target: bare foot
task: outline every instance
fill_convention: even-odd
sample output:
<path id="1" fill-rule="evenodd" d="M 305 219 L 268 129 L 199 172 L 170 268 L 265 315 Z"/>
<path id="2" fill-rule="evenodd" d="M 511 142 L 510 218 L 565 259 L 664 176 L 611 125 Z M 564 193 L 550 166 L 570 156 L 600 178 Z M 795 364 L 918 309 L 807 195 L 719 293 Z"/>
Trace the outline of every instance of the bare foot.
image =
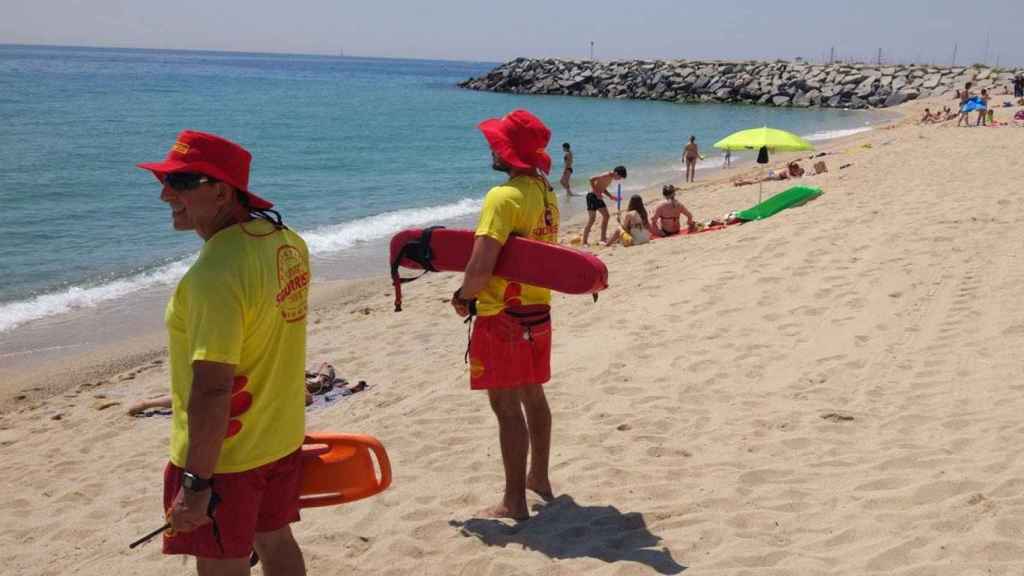
<path id="1" fill-rule="evenodd" d="M 517 521 L 523 521 L 529 519 L 529 512 L 525 508 L 525 504 L 523 510 L 513 510 L 504 504 L 500 504 L 480 511 L 477 515 L 484 518 L 510 518 Z"/>
<path id="2" fill-rule="evenodd" d="M 545 501 L 550 501 L 554 499 L 553 492 L 549 480 L 539 481 L 534 480 L 533 476 L 529 475 L 527 481 L 527 488 L 540 496 Z"/>

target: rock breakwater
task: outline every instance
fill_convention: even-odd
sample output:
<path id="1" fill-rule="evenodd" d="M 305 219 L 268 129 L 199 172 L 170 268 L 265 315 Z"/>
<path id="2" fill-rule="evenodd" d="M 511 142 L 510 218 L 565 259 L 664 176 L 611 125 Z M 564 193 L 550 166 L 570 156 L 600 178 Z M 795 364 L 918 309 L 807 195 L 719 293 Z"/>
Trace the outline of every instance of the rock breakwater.
<path id="1" fill-rule="evenodd" d="M 973 82 L 975 92 L 985 88 L 992 94 L 1012 94 L 1013 77 L 1024 69 L 994 69 L 986 67 L 945 67 L 922 65 L 815 64 L 783 61 L 769 62 L 754 61 L 738 62 L 673 60 L 604 62 L 584 60 L 542 59 L 519 58 L 501 65 L 482 77 L 469 79 L 458 85 L 468 89 L 499 92 L 689 102 L 745 103 L 777 106 L 846 108 L 857 109 L 889 107 L 917 98 L 935 96 L 952 98 L 968 82 Z"/>

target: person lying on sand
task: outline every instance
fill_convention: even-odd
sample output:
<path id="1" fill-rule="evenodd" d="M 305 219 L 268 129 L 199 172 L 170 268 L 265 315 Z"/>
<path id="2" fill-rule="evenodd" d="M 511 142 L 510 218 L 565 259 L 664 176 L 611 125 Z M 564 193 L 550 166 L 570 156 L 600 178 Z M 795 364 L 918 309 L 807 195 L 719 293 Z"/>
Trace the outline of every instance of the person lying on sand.
<path id="1" fill-rule="evenodd" d="M 310 405 L 313 401 L 313 395 L 324 394 L 333 390 L 340 390 L 340 396 L 347 396 L 361 391 L 367 388 L 366 381 L 360 381 L 355 384 L 351 384 L 343 378 L 337 378 L 335 370 L 333 366 L 327 363 L 322 363 L 316 372 L 306 372 L 306 406 Z"/>
<path id="2" fill-rule="evenodd" d="M 662 192 L 665 199 L 655 207 L 651 220 L 651 227 L 652 233 L 663 237 L 681 233 L 680 216 L 686 216 L 688 229 L 693 230 L 695 225 L 693 217 L 689 211 L 675 196 L 677 189 L 674 185 L 668 184 L 663 187 Z"/>
<path id="3" fill-rule="evenodd" d="M 133 404 L 128 408 L 127 414 L 130 416 L 138 416 L 150 410 L 155 410 L 155 413 L 163 413 L 165 410 L 168 415 L 171 407 L 171 396 L 163 396 L 153 399 L 140 401 Z"/>
<path id="4" fill-rule="evenodd" d="M 919 121 L 919 124 L 930 123 L 936 122 L 941 120 L 941 115 L 937 112 L 933 115 L 930 110 L 930 108 L 925 108 L 924 115 Z"/>
<path id="5" fill-rule="evenodd" d="M 313 395 L 327 392 L 339 388 L 343 388 L 341 395 L 345 396 L 365 390 L 368 386 L 364 380 L 354 384 L 350 384 L 344 379 L 335 377 L 335 368 L 327 363 L 322 363 L 317 372 L 305 372 L 306 378 L 305 406 L 313 404 Z M 170 396 L 162 396 L 154 399 L 140 401 L 131 405 L 126 413 L 130 416 L 139 416 L 153 409 L 155 414 L 162 414 L 169 415 L 172 401 Z"/>
<path id="6" fill-rule="evenodd" d="M 734 186 L 742 186 L 749 185 L 761 182 L 772 181 L 780 181 L 793 178 L 798 178 L 803 176 L 805 171 L 797 162 L 791 162 L 784 171 L 768 175 L 760 179 L 754 179 L 748 180 L 738 179 L 733 182 Z"/>

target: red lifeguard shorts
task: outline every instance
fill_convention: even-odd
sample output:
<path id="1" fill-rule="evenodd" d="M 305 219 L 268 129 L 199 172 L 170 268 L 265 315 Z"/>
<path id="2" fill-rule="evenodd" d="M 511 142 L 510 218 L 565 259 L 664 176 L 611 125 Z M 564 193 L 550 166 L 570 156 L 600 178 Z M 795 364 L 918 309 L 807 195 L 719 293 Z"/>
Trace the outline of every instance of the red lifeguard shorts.
<path id="1" fill-rule="evenodd" d="M 469 348 L 470 382 L 472 390 L 513 388 L 543 384 L 550 380 L 550 365 L 552 330 L 548 306 L 538 307 L 525 307 L 475 319 Z M 522 314 L 518 317 L 509 314 Z"/>
<path id="2" fill-rule="evenodd" d="M 222 499 L 214 513 L 223 549 L 218 545 L 211 522 L 189 533 L 163 534 L 163 554 L 184 554 L 208 558 L 248 558 L 253 548 L 254 535 L 258 532 L 272 532 L 299 520 L 299 498 L 301 486 L 302 456 L 301 448 L 287 456 L 257 468 L 239 473 L 213 475 L 213 491 Z M 164 509 L 169 511 L 180 488 L 182 469 L 168 462 L 164 477 Z"/>

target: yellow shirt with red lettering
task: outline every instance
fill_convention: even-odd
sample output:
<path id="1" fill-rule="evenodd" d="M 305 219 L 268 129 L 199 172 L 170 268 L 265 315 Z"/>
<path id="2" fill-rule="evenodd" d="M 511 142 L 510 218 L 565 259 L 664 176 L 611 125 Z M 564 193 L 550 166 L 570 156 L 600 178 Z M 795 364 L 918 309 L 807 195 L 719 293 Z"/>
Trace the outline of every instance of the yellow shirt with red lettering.
<path id="1" fill-rule="evenodd" d="M 278 230 L 266 221 L 257 219 L 221 230 L 205 242 L 197 259 L 177 285 L 164 314 L 168 332 L 172 399 L 171 463 L 185 468 L 189 446 L 187 409 L 192 388 L 192 362 L 207 361 L 234 365 L 236 374 L 232 391 L 230 419 L 214 473 L 233 473 L 253 469 L 288 455 L 301 446 L 305 431 L 304 375 L 308 284 L 310 280 L 308 249 L 302 238 L 289 229 Z"/>
<path id="2" fill-rule="evenodd" d="M 504 245 L 510 234 L 551 243 L 557 243 L 560 217 L 557 195 L 547 185 L 546 181 L 538 177 L 517 176 L 502 185 L 492 188 L 485 197 L 475 235 L 491 237 Z M 479 316 L 491 316 L 499 314 L 508 307 L 550 303 L 550 290 L 530 285 L 513 282 L 494 276 L 477 296 L 477 311 Z"/>

